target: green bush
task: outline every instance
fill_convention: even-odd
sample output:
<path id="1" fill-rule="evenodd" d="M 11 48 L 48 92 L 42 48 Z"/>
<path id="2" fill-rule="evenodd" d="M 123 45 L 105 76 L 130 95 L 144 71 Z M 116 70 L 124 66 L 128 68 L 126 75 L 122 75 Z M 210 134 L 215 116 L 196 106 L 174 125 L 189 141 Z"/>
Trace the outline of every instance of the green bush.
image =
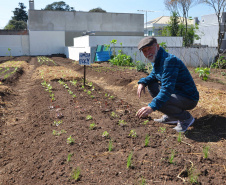
<path id="1" fill-rule="evenodd" d="M 123 66 L 134 66 L 134 64 L 133 64 L 131 56 L 124 54 L 122 54 L 122 50 L 119 50 L 118 53 L 119 54 L 115 56 L 111 59 L 109 59 L 109 61 L 112 65 Z"/>
<path id="2" fill-rule="evenodd" d="M 224 57 L 222 56 L 220 56 L 216 62 L 212 64 L 211 63 L 211 68 L 215 68 L 226 69 L 226 61 Z"/>

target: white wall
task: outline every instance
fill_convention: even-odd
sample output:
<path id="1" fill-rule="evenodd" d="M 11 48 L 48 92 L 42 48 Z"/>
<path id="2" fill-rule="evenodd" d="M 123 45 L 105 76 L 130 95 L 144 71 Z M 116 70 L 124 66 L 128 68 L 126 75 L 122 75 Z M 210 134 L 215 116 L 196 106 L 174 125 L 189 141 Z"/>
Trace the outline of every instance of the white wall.
<path id="1" fill-rule="evenodd" d="M 11 54 L 12 56 L 16 56 L 29 55 L 29 36 L 27 35 L 0 35 L 0 56 L 8 56 L 10 55 L 10 51 L 9 53 L 8 48 L 12 49 L 11 50 Z"/>
<path id="2" fill-rule="evenodd" d="M 43 55 L 60 54 L 58 53 L 63 54 L 65 51 L 65 32 L 63 31 L 29 31 L 30 39 L 30 55 Z"/>

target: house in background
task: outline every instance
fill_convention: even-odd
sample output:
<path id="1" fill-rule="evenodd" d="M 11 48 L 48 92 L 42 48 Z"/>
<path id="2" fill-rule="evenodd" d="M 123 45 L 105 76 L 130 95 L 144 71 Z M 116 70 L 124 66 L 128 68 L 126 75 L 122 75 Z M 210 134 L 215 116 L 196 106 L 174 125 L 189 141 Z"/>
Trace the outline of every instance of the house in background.
<path id="1" fill-rule="evenodd" d="M 217 47 L 218 45 L 218 32 L 219 28 L 218 21 L 216 14 L 211 14 L 209 15 L 205 15 L 201 17 L 201 20 L 199 24 L 199 29 L 196 34 L 199 35 L 200 39 L 195 41 L 195 44 L 208 46 L 209 47 Z M 221 33 L 223 33 L 225 32 L 224 28 L 224 24 L 226 20 L 226 12 L 224 12 L 221 17 Z M 226 37 L 224 37 L 222 41 L 221 47 L 222 51 L 226 49 Z"/>
<path id="2" fill-rule="evenodd" d="M 147 36 L 160 36 L 160 33 L 159 33 L 163 28 L 164 27 L 169 25 L 170 20 L 170 16 L 162 16 L 160 17 L 159 17 L 150 21 L 146 22 L 144 25 L 144 35 Z M 194 25 L 194 21 L 197 21 L 197 19 L 191 20 L 188 19 L 188 25 Z M 183 18 L 181 16 L 180 19 L 180 23 L 181 23 Z"/>

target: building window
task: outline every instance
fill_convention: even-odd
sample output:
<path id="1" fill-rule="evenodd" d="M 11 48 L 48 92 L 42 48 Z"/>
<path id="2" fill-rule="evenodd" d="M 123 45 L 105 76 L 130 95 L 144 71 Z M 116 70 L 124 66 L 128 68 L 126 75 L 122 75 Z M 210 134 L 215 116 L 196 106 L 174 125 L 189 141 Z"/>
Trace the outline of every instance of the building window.
<path id="1" fill-rule="evenodd" d="M 148 36 L 152 36 L 152 31 L 148 31 Z"/>

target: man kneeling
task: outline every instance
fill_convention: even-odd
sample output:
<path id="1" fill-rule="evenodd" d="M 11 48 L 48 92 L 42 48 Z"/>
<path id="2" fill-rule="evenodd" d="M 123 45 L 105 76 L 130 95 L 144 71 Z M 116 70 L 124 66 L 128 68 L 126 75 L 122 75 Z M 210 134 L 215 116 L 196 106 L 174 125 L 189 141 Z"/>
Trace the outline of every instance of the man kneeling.
<path id="1" fill-rule="evenodd" d="M 138 83 L 138 87 L 137 94 L 140 99 L 142 91 L 145 93 L 145 87 L 147 87 L 149 92 L 153 98 L 152 102 L 146 107 L 139 109 L 137 113 L 137 117 L 142 118 L 146 117 L 153 112 L 157 110 L 165 114 L 159 119 L 153 120 L 161 123 L 174 124 L 178 124 L 174 129 L 178 132 L 185 132 L 193 123 L 195 119 L 192 116 L 187 110 L 190 110 L 196 107 L 199 99 L 199 93 L 194 82 L 190 73 L 187 68 L 181 60 L 175 56 L 166 52 L 157 42 L 156 38 L 152 37 L 146 37 L 140 41 L 138 45 L 138 49 L 143 52 L 144 56 L 152 63 L 153 69 L 149 76 L 140 79 Z"/>

